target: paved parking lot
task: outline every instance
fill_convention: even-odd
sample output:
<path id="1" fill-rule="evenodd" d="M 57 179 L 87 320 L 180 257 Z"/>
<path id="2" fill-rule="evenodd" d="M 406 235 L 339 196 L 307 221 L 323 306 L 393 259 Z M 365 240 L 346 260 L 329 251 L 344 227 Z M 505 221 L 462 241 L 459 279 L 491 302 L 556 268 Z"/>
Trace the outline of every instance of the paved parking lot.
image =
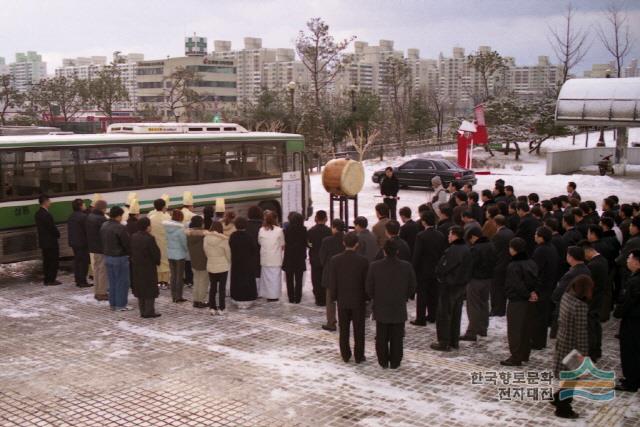
<path id="1" fill-rule="evenodd" d="M 419 328 L 407 325 L 404 360 L 400 370 L 382 370 L 377 364 L 373 347 L 374 325 L 369 322 L 367 330 L 366 364 L 343 363 L 338 355 L 337 334 L 320 330 L 324 310 L 313 305 L 309 287 L 300 305 L 261 302 L 252 310 L 239 312 L 231 309 L 226 317 L 211 317 L 205 311 L 171 303 L 165 290 L 156 304 L 163 317 L 143 320 L 136 311 L 114 313 L 93 299 L 92 289 L 77 289 L 68 274 L 61 277 L 68 284 L 51 288 L 42 287 L 35 278 L 37 262 L 0 267 L 0 426 L 349 426 L 401 426 L 538 425 L 557 426 L 569 424 L 555 418 L 548 402 L 517 398 L 518 385 L 472 385 L 472 373 L 504 372 L 498 362 L 507 355 L 505 320 L 492 320 L 489 338 L 475 344 L 463 343 L 461 350 L 443 355 L 427 348 L 435 336 L 435 327 Z M 578 400 L 574 406 L 583 419 L 569 425 L 640 426 L 640 400 L 637 394 L 621 394 L 608 404 Z M 613 336 L 616 324 L 610 321 L 605 326 L 605 356 L 598 367 L 618 370 L 618 348 Z M 551 370 L 552 350 L 533 353 L 531 362 L 519 372 Z M 511 388 L 516 400 L 499 401 L 499 388 Z"/>

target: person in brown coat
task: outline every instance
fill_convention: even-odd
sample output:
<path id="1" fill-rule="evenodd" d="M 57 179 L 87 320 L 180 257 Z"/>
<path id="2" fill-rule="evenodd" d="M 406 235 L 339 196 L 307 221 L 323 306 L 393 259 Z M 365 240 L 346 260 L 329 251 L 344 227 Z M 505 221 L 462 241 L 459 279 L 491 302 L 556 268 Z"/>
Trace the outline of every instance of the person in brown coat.
<path id="1" fill-rule="evenodd" d="M 496 233 L 497 233 L 498 227 L 495 221 L 495 217 L 501 213 L 498 207 L 494 205 L 487 207 L 486 214 L 486 218 L 484 223 L 482 227 L 482 234 L 486 237 L 491 240 Z"/>
<path id="2" fill-rule="evenodd" d="M 372 232 L 376 238 L 379 250 L 380 248 L 381 250 L 388 239 L 386 232 L 386 223 L 390 220 L 389 215 L 389 209 L 387 205 L 383 203 L 380 203 L 375 206 L 376 215 L 379 221 L 372 227 Z"/>
<path id="3" fill-rule="evenodd" d="M 161 315 L 155 312 L 154 301 L 159 296 L 157 267 L 160 263 L 161 259 L 161 252 L 154 238 L 150 233 L 151 226 L 148 218 L 142 218 L 137 221 L 138 230 L 131 238 L 132 293 L 138 298 L 141 317 L 146 318 L 153 318 L 158 317 Z"/>

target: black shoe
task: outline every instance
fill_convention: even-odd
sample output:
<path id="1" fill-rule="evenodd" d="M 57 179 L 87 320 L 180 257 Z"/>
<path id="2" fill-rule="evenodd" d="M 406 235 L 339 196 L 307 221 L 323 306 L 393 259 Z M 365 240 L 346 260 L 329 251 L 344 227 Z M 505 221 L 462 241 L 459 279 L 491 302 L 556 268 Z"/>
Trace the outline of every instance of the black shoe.
<path id="1" fill-rule="evenodd" d="M 53 282 L 57 285 L 59 285 L 63 284 L 63 282 L 56 280 Z"/>
<path id="2" fill-rule="evenodd" d="M 267 299 L 267 302 L 275 302 L 279 301 L 279 299 Z"/>
<path id="3" fill-rule="evenodd" d="M 141 315 L 142 318 L 156 318 L 161 316 L 161 314 L 159 313 L 154 313 L 156 314 L 148 315 Z"/>
<path id="4" fill-rule="evenodd" d="M 428 322 L 424 321 L 413 320 L 409 323 L 415 326 L 426 326 Z"/>
<path id="5" fill-rule="evenodd" d="M 436 323 L 436 319 L 435 318 L 427 317 L 426 320 L 427 323 Z"/>
<path id="6" fill-rule="evenodd" d="M 342 356 L 342 360 L 346 363 L 348 363 L 350 361 L 351 355 L 347 356 Z"/>
<path id="7" fill-rule="evenodd" d="M 555 416 L 558 417 L 568 419 L 575 419 L 579 418 L 579 414 L 578 414 L 571 408 L 557 408 L 555 411 Z"/>
<path id="8" fill-rule="evenodd" d="M 465 334 L 465 335 L 460 336 L 459 340 L 462 341 L 466 341 L 475 342 L 477 341 L 477 337 L 474 335 L 469 335 Z"/>
<path id="9" fill-rule="evenodd" d="M 175 304 L 176 303 L 180 303 L 187 302 L 187 299 L 181 298 L 177 299 L 174 299 Z"/>
<path id="10" fill-rule="evenodd" d="M 501 365 L 506 366 L 521 366 L 522 362 L 520 361 L 515 360 L 511 358 L 508 358 L 508 359 L 501 361 L 500 362 Z"/>
<path id="11" fill-rule="evenodd" d="M 81 288 L 86 288 L 91 287 L 94 285 L 92 284 L 86 283 L 82 283 L 80 284 L 76 284 L 76 287 Z"/>
<path id="12" fill-rule="evenodd" d="M 395 364 L 390 364 L 389 368 L 392 369 L 398 369 L 400 365 L 401 364 L 393 365 Z"/>
<path id="13" fill-rule="evenodd" d="M 325 307 L 326 305 L 326 303 L 318 302 L 316 302 L 315 305 L 319 307 Z"/>
<path id="14" fill-rule="evenodd" d="M 430 346 L 430 348 L 437 351 L 441 351 L 446 352 L 450 351 L 450 346 L 439 342 L 435 342 L 437 343 L 432 343 Z"/>
<path id="15" fill-rule="evenodd" d="M 50 282 L 44 283 L 44 286 L 56 286 L 61 284 L 61 282 L 60 282 L 54 281 L 56 282 Z"/>
<path id="16" fill-rule="evenodd" d="M 379 362 L 379 365 L 384 369 L 388 369 L 389 366 L 388 362 L 385 364 Z"/>
<path id="17" fill-rule="evenodd" d="M 335 327 L 331 327 L 327 325 L 322 325 L 322 329 L 328 331 L 334 332 L 338 329 L 334 326 Z"/>
<path id="18" fill-rule="evenodd" d="M 356 364 L 360 364 L 367 361 L 366 357 L 362 357 L 361 359 L 356 359 L 355 362 Z"/>
<path id="19" fill-rule="evenodd" d="M 487 333 L 485 331 L 484 333 L 480 333 L 479 336 L 483 337 L 487 337 Z"/>

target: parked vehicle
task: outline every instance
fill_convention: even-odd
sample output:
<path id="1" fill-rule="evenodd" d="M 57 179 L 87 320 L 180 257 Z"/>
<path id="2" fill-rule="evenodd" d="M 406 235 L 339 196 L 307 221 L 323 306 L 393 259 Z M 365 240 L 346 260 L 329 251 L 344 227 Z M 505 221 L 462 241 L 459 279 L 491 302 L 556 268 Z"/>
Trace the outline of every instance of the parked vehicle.
<path id="1" fill-rule="evenodd" d="M 431 188 L 431 179 L 436 176 L 440 177 L 445 187 L 452 181 L 458 181 L 475 185 L 477 181 L 475 174 L 472 170 L 463 168 L 453 161 L 441 158 L 416 158 L 408 161 L 398 167 L 393 167 L 394 173 L 402 187 L 409 187 L 411 186 Z M 379 183 L 382 176 L 384 176 L 384 168 L 375 172 L 372 177 L 373 183 Z"/>
<path id="2" fill-rule="evenodd" d="M 614 175 L 613 163 L 611 160 L 612 155 L 607 155 L 609 156 L 604 156 L 598 163 L 599 172 L 601 176 L 605 176 L 608 172 L 610 175 Z"/>

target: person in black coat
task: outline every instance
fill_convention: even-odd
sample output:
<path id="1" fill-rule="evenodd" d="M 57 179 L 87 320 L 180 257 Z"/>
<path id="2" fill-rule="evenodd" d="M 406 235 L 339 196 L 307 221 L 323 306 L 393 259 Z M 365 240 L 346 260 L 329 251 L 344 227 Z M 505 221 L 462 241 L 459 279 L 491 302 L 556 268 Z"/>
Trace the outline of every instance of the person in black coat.
<path id="1" fill-rule="evenodd" d="M 138 229 L 131 237 L 131 247 L 132 293 L 138 300 L 141 317 L 146 318 L 155 318 L 161 315 L 155 312 L 155 299 L 159 296 L 157 268 L 161 260 L 161 252 L 154 238 L 150 233 L 151 224 L 149 218 L 142 218 L 135 222 Z"/>
<path id="2" fill-rule="evenodd" d="M 627 257 L 627 267 L 631 273 L 625 284 L 625 291 L 622 303 L 617 306 L 613 314 L 616 318 L 621 319 L 619 330 L 620 346 L 620 354 L 623 377 L 616 386 L 617 391 L 636 392 L 640 386 L 640 345 L 640 250 L 632 250 Z"/>
<path id="3" fill-rule="evenodd" d="M 458 348 L 463 300 L 466 286 L 471 277 L 473 262 L 469 248 L 463 240 L 464 232 L 462 228 L 457 225 L 450 228 L 448 240 L 450 245 L 445 251 L 436 268 L 436 274 L 439 284 L 439 298 L 436 325 L 438 342 L 430 344 L 432 349 L 440 351 L 448 351 L 452 348 Z"/>
<path id="4" fill-rule="evenodd" d="M 447 204 L 441 204 L 437 210 L 439 218 L 436 229 L 446 238 L 448 238 L 450 228 L 454 226 L 453 219 L 452 221 L 453 209 Z"/>
<path id="5" fill-rule="evenodd" d="M 383 202 L 388 206 L 389 210 L 390 218 L 394 220 L 396 219 L 396 208 L 398 197 L 399 188 L 399 184 L 398 180 L 395 175 L 392 167 L 387 167 L 385 170 L 385 174 L 380 182 L 380 192 L 383 197 Z"/>
<path id="6" fill-rule="evenodd" d="M 552 232 L 551 244 L 555 247 L 558 254 L 558 262 L 557 275 L 556 282 L 565 274 L 569 267 L 566 261 L 566 256 L 567 246 L 565 241 L 560 233 L 561 229 L 560 224 L 555 218 L 550 218 L 545 221 L 545 226 L 551 230 Z"/>
<path id="7" fill-rule="evenodd" d="M 518 202 L 516 206 L 517 208 L 517 213 L 520 219 L 517 229 L 515 233 L 515 237 L 520 237 L 526 242 L 527 248 L 527 254 L 531 256 L 535 248 L 535 240 L 534 238 L 537 228 L 542 225 L 539 220 L 534 217 L 529 211 L 529 205 L 525 202 Z"/>
<path id="8" fill-rule="evenodd" d="M 466 332 L 460 339 L 466 341 L 476 341 L 478 335 L 485 337 L 489 326 L 489 297 L 491 284 L 497 259 L 494 246 L 482 233 L 479 228 L 475 227 L 466 232 L 466 237 L 470 245 L 470 250 L 472 261 L 472 266 L 471 277 L 466 287 L 466 303 L 467 315 L 469 322 Z"/>
<path id="9" fill-rule="evenodd" d="M 56 279 L 59 265 L 59 245 L 58 241 L 60 234 L 53 217 L 48 210 L 51 204 L 49 197 L 45 195 L 40 195 L 38 199 L 40 206 L 35 215 L 35 222 L 37 230 L 38 239 L 38 243 L 42 253 L 43 260 L 44 286 L 51 286 L 63 284 Z"/>
<path id="10" fill-rule="evenodd" d="M 323 210 L 318 210 L 315 216 L 315 225 L 307 231 L 308 243 L 309 262 L 311 267 L 311 277 L 312 287 L 316 306 L 326 306 L 326 291 L 322 285 L 323 269 L 320 257 L 320 250 L 323 240 L 327 237 L 331 236 L 331 229 L 326 225 L 327 219 L 327 213 Z"/>
<path id="11" fill-rule="evenodd" d="M 419 231 L 419 227 L 417 223 L 411 218 L 412 214 L 410 207 L 404 207 L 399 210 L 400 218 L 402 222 L 402 226 L 400 227 L 399 236 L 402 240 L 406 242 L 412 254 L 414 249 L 416 237 Z"/>
<path id="12" fill-rule="evenodd" d="M 248 210 L 248 220 L 246 224 L 246 231 L 251 237 L 255 239 L 256 243 L 258 246 L 258 254 L 256 260 L 256 266 L 255 270 L 256 278 L 260 278 L 261 273 L 260 254 L 260 246 L 258 242 L 258 235 L 261 228 L 263 224 L 263 220 L 264 216 L 263 211 L 259 206 L 251 206 Z M 209 228 L 204 228 L 207 230 L 211 229 Z"/>
<path id="13" fill-rule="evenodd" d="M 245 217 L 237 217 L 234 222 L 236 229 L 229 238 L 229 243 L 231 254 L 230 285 L 230 296 L 235 303 L 244 308 L 252 304 L 257 298 L 256 271 L 258 268 L 256 260 L 259 260 L 259 247 L 257 241 L 247 230 L 248 222 Z"/>
<path id="14" fill-rule="evenodd" d="M 402 260 L 409 262 L 413 261 L 412 260 L 411 251 L 408 244 L 403 240 L 399 237 L 400 225 L 398 221 L 394 220 L 389 220 L 385 225 L 385 231 L 387 240 L 395 240 L 398 248 L 398 257 Z M 376 261 L 384 258 L 384 253 L 383 249 L 380 249 L 376 257 Z"/>
<path id="15" fill-rule="evenodd" d="M 578 242 L 583 239 L 582 235 L 575 227 L 575 217 L 569 212 L 564 214 L 562 221 L 562 226 L 564 230 L 563 239 L 567 247 L 577 245 Z"/>
<path id="16" fill-rule="evenodd" d="M 552 319 L 552 327 L 550 337 L 555 338 L 557 331 L 557 324 L 561 299 L 569 285 L 575 278 L 581 275 L 586 275 L 591 277 L 591 273 L 589 269 L 584 263 L 585 257 L 583 249 L 577 246 L 571 246 L 567 248 L 566 260 L 570 267 L 568 271 L 562 276 L 552 294 L 552 301 L 554 304 L 554 309 Z"/>
<path id="17" fill-rule="evenodd" d="M 301 302 L 303 286 L 303 275 L 306 270 L 307 247 L 308 239 L 307 230 L 305 226 L 303 216 L 299 213 L 293 212 L 288 215 L 289 224 L 284 231 L 285 241 L 285 245 L 282 269 L 285 273 L 287 287 L 287 291 L 289 302 L 297 304 Z"/>
<path id="18" fill-rule="evenodd" d="M 75 281 L 77 287 L 91 287 L 92 285 L 87 282 L 88 269 L 90 260 L 87 238 L 86 224 L 87 218 L 84 201 L 81 199 L 74 199 L 72 202 L 72 213 L 67 221 L 68 242 L 74 253 L 73 265 Z"/>
<path id="19" fill-rule="evenodd" d="M 353 353 L 356 363 L 361 363 L 366 360 L 365 355 L 365 332 L 366 302 L 367 298 L 365 287 L 369 262 L 366 258 L 356 253 L 359 239 L 355 232 L 351 232 L 344 235 L 343 242 L 345 251 L 332 257 L 329 263 L 329 288 L 337 303 L 338 308 L 340 353 L 344 362 L 348 362 L 352 355 L 349 341 L 351 324 L 353 325 L 354 343 Z"/>
<path id="20" fill-rule="evenodd" d="M 345 225 L 342 220 L 335 218 L 331 224 L 331 229 L 332 235 L 323 239 L 320 249 L 319 259 L 323 269 L 322 285 L 326 293 L 326 324 L 322 325 L 322 329 L 329 331 L 336 331 L 336 303 L 329 287 L 329 263 L 332 257 L 343 252 L 344 248 L 343 240 L 344 236 Z"/>
<path id="21" fill-rule="evenodd" d="M 607 259 L 601 254 L 596 249 L 592 243 L 584 240 L 580 242 L 580 246 L 584 251 L 586 264 L 590 272 L 594 285 L 592 293 L 592 297 L 589 302 L 588 321 L 589 355 L 595 363 L 602 357 L 602 327 L 600 321 L 600 315 L 606 292 L 611 292 L 609 277 L 609 265 Z"/>
<path id="22" fill-rule="evenodd" d="M 512 259 L 507 268 L 506 285 L 506 294 L 508 299 L 507 314 L 507 333 L 510 353 L 510 357 L 500 362 L 503 366 L 518 366 L 529 360 L 530 350 L 530 336 L 533 304 L 538 300 L 535 290 L 538 286 L 538 271 L 536 263 L 526 255 L 526 242 L 520 238 L 513 238 L 509 244 L 509 248 Z"/>
<path id="23" fill-rule="evenodd" d="M 415 293 L 416 285 L 416 278 L 412 267 L 410 263 L 398 259 L 397 242 L 389 240 L 384 245 L 385 258 L 371 263 L 367 274 L 366 285 L 367 294 L 373 301 L 373 315 L 376 322 L 376 350 L 378 361 L 381 367 L 395 369 L 399 367 L 403 356 L 403 348 L 404 328 L 407 317 L 406 302 Z"/>
<path id="24" fill-rule="evenodd" d="M 532 260 L 536 263 L 539 274 L 539 278 L 538 285 L 535 290 L 538 298 L 533 308 L 533 316 L 532 329 L 530 333 L 531 339 L 531 348 L 535 350 L 540 350 L 546 347 L 548 330 L 551 321 L 552 305 L 551 296 L 558 279 L 559 257 L 556 248 L 551 244 L 552 232 L 548 227 L 540 227 L 536 230 L 535 241 L 537 245 L 532 256 Z"/>
<path id="25" fill-rule="evenodd" d="M 498 230 L 491 240 L 494 246 L 496 253 L 497 260 L 492 281 L 490 294 L 491 304 L 490 316 L 504 316 L 506 312 L 506 305 L 505 284 L 507 267 L 511 260 L 511 256 L 509 252 L 509 242 L 514 238 L 514 232 L 506 226 L 506 218 L 502 215 L 497 215 L 494 219 Z"/>
<path id="26" fill-rule="evenodd" d="M 413 266 L 417 277 L 416 308 L 416 318 L 409 323 L 418 326 L 426 326 L 427 322 L 434 323 L 436 318 L 438 299 L 438 284 L 436 276 L 436 267 L 448 245 L 446 237 L 435 228 L 437 217 L 434 211 L 424 211 L 421 215 L 421 222 L 425 230 L 417 235 L 415 245 L 413 256 Z"/>

